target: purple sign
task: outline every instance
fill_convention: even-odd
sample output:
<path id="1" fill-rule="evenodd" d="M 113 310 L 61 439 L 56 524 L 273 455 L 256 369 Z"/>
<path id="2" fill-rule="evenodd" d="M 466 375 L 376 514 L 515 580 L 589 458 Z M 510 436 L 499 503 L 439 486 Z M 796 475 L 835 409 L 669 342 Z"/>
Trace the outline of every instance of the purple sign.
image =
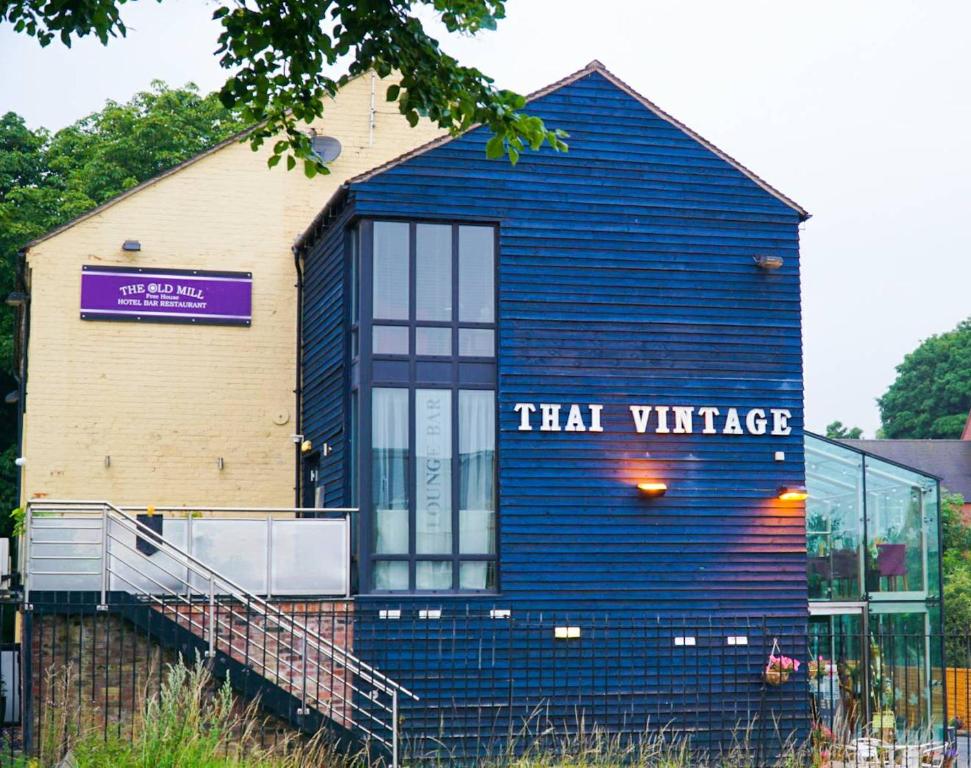
<path id="1" fill-rule="evenodd" d="M 82 320 L 118 320 L 250 326 L 252 317 L 252 274 L 247 272 L 226 272 L 145 268 L 87 266 L 82 266 L 80 316 Z"/>

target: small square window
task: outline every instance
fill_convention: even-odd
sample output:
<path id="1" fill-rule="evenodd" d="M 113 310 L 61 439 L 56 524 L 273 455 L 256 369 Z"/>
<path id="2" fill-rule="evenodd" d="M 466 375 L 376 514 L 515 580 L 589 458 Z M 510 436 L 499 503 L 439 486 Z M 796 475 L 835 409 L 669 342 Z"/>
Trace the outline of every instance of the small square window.
<path id="1" fill-rule="evenodd" d="M 496 590 L 496 571 L 494 562 L 462 562 L 460 565 L 459 588 L 465 590 Z"/>
<path id="2" fill-rule="evenodd" d="M 495 352 L 494 345 L 494 331 L 483 329 L 463 329 L 459 329 L 459 355 L 465 357 L 494 357 Z"/>
<path id="3" fill-rule="evenodd" d="M 409 351 L 409 328 L 401 326 L 373 326 L 373 354 L 377 355 L 386 354 L 407 355 Z"/>
<path id="4" fill-rule="evenodd" d="M 374 564 L 373 577 L 374 589 L 383 591 L 392 590 L 409 590 L 408 570 L 408 563 L 404 561 L 376 561 Z"/>
<path id="5" fill-rule="evenodd" d="M 416 590 L 452 590 L 452 563 L 447 561 L 418 561 L 416 565 Z"/>
<path id="6" fill-rule="evenodd" d="M 450 356 L 452 351 L 452 332 L 451 328 L 427 327 L 418 327 L 416 331 L 416 354 L 432 356 Z"/>

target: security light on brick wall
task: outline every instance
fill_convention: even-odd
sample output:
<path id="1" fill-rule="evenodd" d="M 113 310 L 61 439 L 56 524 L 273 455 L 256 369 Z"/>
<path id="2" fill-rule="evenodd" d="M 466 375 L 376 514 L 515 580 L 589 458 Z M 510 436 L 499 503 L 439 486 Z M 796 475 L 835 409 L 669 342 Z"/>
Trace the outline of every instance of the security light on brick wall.
<path id="1" fill-rule="evenodd" d="M 756 255 L 753 258 L 758 267 L 764 270 L 771 271 L 776 270 L 783 266 L 784 261 L 781 256 L 769 255 Z"/>

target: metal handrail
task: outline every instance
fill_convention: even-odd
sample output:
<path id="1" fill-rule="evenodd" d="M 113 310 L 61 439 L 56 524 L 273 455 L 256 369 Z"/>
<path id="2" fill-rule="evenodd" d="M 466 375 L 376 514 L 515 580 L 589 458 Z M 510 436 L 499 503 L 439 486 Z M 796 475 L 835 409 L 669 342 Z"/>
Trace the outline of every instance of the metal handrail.
<path id="1" fill-rule="evenodd" d="M 301 712 L 307 713 L 308 683 L 318 692 L 312 697 L 319 711 L 328 706 L 333 714 L 334 697 L 350 710 L 363 715 L 389 733 L 390 741 L 357 721 L 353 725 L 391 750 L 393 765 L 397 764 L 398 742 L 398 693 L 417 699 L 416 695 L 375 668 L 248 590 L 161 536 L 128 513 L 145 508 L 131 507 L 127 510 L 102 500 L 72 500 L 40 499 L 27 502 L 24 550 L 24 600 L 28 605 L 31 586 L 31 543 L 46 543 L 33 538 L 33 513 L 101 516 L 100 541 L 78 542 L 87 546 L 99 546 L 99 555 L 70 557 L 64 559 L 101 560 L 101 608 L 106 610 L 111 576 L 119 579 L 165 609 L 170 604 L 149 590 L 134 584 L 112 565 L 112 545 L 121 546 L 177 582 L 180 592 L 174 592 L 145 572 L 139 572 L 140 577 L 149 580 L 174 599 L 193 610 L 203 609 L 209 618 L 201 624 L 190 614 L 175 614 L 206 637 L 211 655 L 219 648 L 215 630 L 221 627 L 230 631 L 227 653 L 233 656 L 232 634 L 242 635 L 231 623 L 234 618 L 250 619 L 254 612 L 263 618 L 262 627 L 247 620 L 247 632 L 251 627 L 263 633 L 263 655 L 271 654 L 277 665 L 275 677 L 280 679 L 280 664 L 301 675 Z M 177 563 L 176 570 L 185 570 L 185 576 L 172 573 L 110 531 L 112 522 L 148 541 Z M 327 673 L 334 680 L 334 664 L 344 669 L 353 680 L 366 682 L 375 690 L 373 696 L 347 679 L 342 679 L 339 686 L 346 692 L 359 694 L 391 716 L 389 724 L 321 679 Z M 271 513 L 331 512 L 350 513 L 357 509 L 243 508 L 154 507 L 156 511 Z M 298 669 L 291 660 L 269 650 L 267 627 L 271 622 L 290 634 L 289 642 L 278 634 L 273 638 L 278 650 L 288 651 L 302 660 L 302 669 Z M 247 635 L 246 664 L 252 668 L 261 667 L 263 677 L 270 677 L 267 664 L 249 656 Z M 308 650 L 315 653 L 315 670 L 308 669 Z M 390 707 L 376 699 L 379 692 L 391 698 Z M 208 591 L 193 585 L 194 578 L 208 583 Z M 240 613 L 226 598 L 244 606 L 246 615 Z M 321 688 L 332 697 L 330 703 L 320 699 Z M 216 608 L 229 610 L 228 624 Z M 217 585 L 226 590 L 226 597 L 216 595 Z M 321 662 L 323 658 L 332 663 L 329 671 Z M 78 575 L 97 576 L 91 572 L 79 572 Z M 207 603 L 192 599 L 193 594 Z M 181 594 L 182 584 L 186 589 L 186 595 Z"/>

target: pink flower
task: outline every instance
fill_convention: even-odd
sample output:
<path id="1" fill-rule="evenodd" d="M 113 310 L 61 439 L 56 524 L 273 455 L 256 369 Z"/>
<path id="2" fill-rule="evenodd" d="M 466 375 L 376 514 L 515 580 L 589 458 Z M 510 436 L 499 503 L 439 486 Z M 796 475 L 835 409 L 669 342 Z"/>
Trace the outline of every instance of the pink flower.
<path id="1" fill-rule="evenodd" d="M 801 664 L 797 659 L 792 658 L 782 655 L 777 656 L 773 654 L 769 656 L 768 662 L 766 670 L 776 670 L 793 672 L 798 671 Z"/>

